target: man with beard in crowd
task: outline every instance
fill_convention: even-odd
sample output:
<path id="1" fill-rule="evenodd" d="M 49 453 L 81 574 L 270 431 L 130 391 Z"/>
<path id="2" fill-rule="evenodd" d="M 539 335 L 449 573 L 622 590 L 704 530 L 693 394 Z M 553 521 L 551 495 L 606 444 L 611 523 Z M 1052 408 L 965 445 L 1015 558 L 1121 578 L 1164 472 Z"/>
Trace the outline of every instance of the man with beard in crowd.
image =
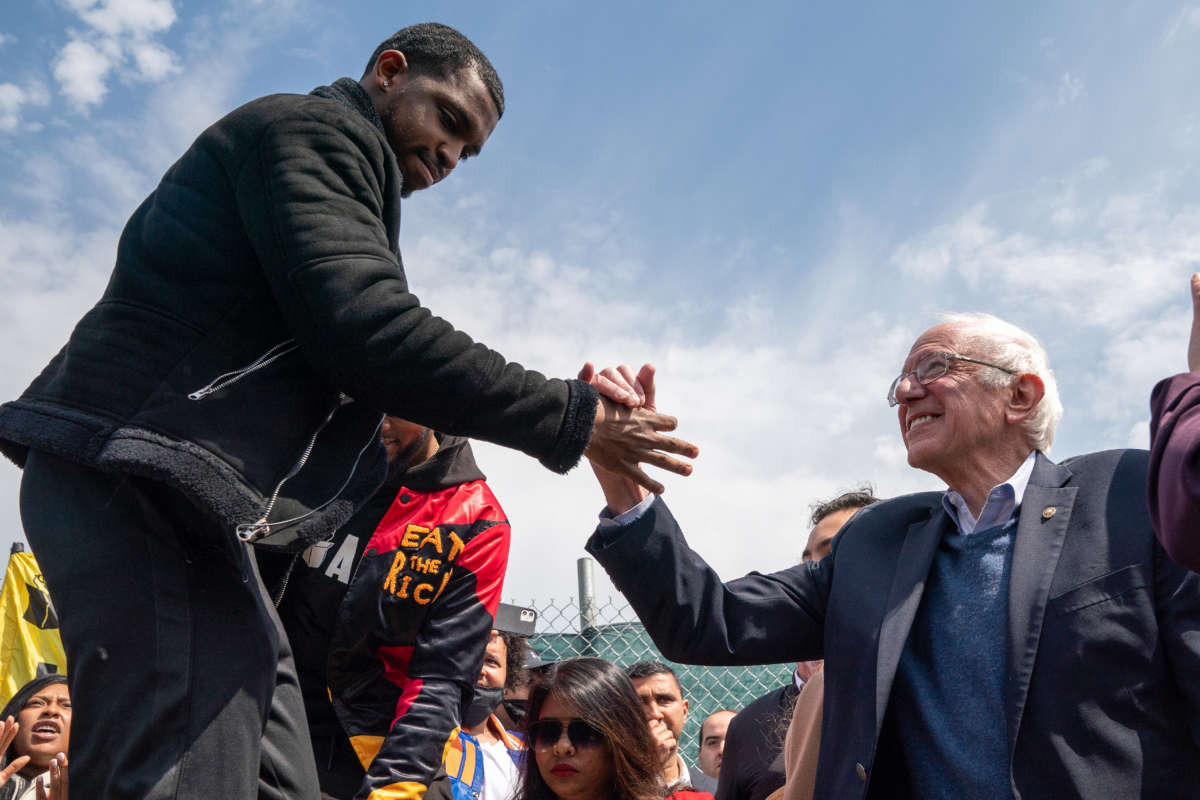
<path id="1" fill-rule="evenodd" d="M 312 546 L 299 557 L 259 553 L 264 583 L 276 593 L 279 614 L 294 650 L 322 793 L 338 800 L 403 791 L 414 797 L 427 787 L 481 671 L 506 569 L 510 534 L 507 520 L 476 465 L 467 439 L 433 433 L 429 428 L 388 416 L 381 427 L 390 472 L 382 489 L 328 542 Z"/>

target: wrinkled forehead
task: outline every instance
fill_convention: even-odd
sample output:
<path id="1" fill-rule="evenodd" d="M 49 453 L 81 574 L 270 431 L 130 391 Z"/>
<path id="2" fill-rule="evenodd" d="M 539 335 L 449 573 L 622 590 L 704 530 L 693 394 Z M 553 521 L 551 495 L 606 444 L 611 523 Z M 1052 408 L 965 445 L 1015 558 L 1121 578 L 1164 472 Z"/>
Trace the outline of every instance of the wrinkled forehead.
<path id="1" fill-rule="evenodd" d="M 904 371 L 912 370 L 918 362 L 926 356 L 936 352 L 947 352 L 956 353 L 960 352 L 961 326 L 950 323 L 942 323 L 927 330 L 919 336 L 912 346 L 904 363 Z"/>

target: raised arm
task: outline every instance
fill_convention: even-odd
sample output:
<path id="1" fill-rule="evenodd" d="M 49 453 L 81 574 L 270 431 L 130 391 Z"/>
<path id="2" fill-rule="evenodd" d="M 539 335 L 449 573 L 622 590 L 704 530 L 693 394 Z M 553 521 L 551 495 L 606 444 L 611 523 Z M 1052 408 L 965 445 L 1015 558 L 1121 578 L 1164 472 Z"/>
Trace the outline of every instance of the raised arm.
<path id="1" fill-rule="evenodd" d="M 1191 277 L 1193 319 L 1188 348 L 1188 371 L 1163 380 L 1154 388 L 1151 399 L 1151 448 L 1148 478 L 1149 506 L 1155 532 L 1167 553 L 1179 564 L 1200 573 L 1200 272 Z"/>

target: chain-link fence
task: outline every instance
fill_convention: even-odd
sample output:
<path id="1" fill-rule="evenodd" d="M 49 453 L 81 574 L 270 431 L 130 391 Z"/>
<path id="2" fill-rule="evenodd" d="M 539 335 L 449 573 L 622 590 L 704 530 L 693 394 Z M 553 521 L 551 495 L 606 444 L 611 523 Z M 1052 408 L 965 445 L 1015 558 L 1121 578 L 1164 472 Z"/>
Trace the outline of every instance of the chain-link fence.
<path id="1" fill-rule="evenodd" d="M 666 660 L 655 646 L 631 609 L 622 599 L 597 601 L 592 593 L 591 559 L 580 559 L 580 597 L 563 600 L 541 599 L 519 604 L 538 611 L 536 634 L 528 642 L 545 660 L 559 660 L 579 656 L 596 656 L 626 668 L 639 660 L 657 660 L 671 665 L 679 677 L 684 696 L 691 703 L 680 749 L 688 762 L 694 764 L 699 743 L 699 724 L 712 712 L 725 708 L 739 710 L 752 700 L 789 682 L 794 664 L 746 667 L 712 667 L 680 665 Z"/>

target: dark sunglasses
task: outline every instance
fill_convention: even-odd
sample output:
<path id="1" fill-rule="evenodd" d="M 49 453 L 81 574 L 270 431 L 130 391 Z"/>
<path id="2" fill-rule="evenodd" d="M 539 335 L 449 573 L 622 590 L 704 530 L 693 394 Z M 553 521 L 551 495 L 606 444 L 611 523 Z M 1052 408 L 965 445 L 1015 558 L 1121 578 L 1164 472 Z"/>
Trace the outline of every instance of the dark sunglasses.
<path id="1" fill-rule="evenodd" d="M 604 742 L 604 737 L 601 731 L 582 719 L 572 719 L 565 726 L 568 738 L 573 748 L 579 750 L 598 746 Z M 534 747 L 544 749 L 552 748 L 561 738 L 564 728 L 564 722 L 556 719 L 541 719 L 530 725 L 529 732 Z"/>

